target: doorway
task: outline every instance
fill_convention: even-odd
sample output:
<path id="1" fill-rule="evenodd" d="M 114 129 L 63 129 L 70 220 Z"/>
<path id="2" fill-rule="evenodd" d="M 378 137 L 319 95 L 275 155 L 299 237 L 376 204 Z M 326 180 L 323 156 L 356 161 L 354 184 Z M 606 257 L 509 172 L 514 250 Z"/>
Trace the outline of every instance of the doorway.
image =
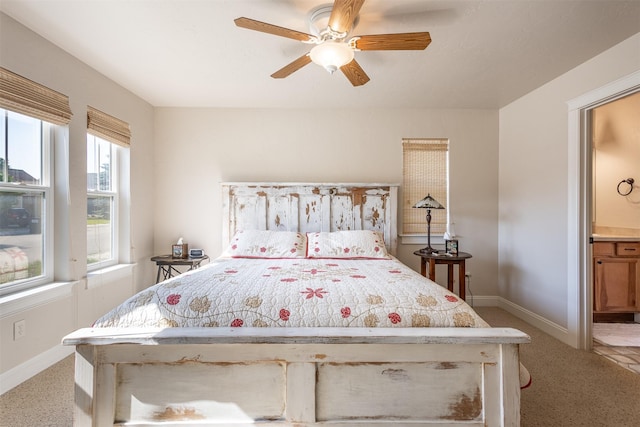
<path id="1" fill-rule="evenodd" d="M 591 232 L 594 298 L 592 332 L 593 351 L 628 370 L 640 374 L 640 307 L 637 300 L 636 291 L 640 262 L 640 188 L 635 180 L 640 180 L 640 122 L 640 92 L 635 92 L 593 108 L 590 113 L 592 168 L 592 221 Z"/>
<path id="2" fill-rule="evenodd" d="M 592 346 L 593 295 L 592 250 L 590 243 L 592 219 L 592 178 L 593 174 L 592 155 L 592 127 L 591 118 L 593 109 L 600 106 L 640 91 L 640 70 L 626 77 L 613 82 L 568 102 L 569 109 L 568 122 L 569 126 L 568 151 L 568 210 L 569 216 L 568 239 L 568 297 L 567 318 L 569 343 L 579 349 L 591 350 Z"/>

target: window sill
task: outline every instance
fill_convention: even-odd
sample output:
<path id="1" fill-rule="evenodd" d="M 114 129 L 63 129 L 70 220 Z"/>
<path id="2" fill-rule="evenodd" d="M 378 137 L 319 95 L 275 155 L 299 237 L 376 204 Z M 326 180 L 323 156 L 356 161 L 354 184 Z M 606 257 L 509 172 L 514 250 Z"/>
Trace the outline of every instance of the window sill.
<path id="1" fill-rule="evenodd" d="M 135 263 L 130 264 L 119 264 L 89 272 L 87 275 L 87 289 L 95 288 L 111 282 L 129 277 L 131 277 Z"/>
<path id="2" fill-rule="evenodd" d="M 16 292 L 16 293 L 0 297 L 0 319 L 5 318 L 30 309 L 58 300 L 73 296 L 73 286 L 78 282 L 55 282 L 53 283 L 36 287 L 27 290 Z"/>
<path id="3" fill-rule="evenodd" d="M 410 235 L 403 235 L 399 235 L 400 239 L 400 243 L 404 245 L 427 245 L 427 234 L 422 235 L 418 235 L 414 234 Z M 431 244 L 441 245 L 445 244 L 443 235 L 437 235 L 431 234 Z"/>

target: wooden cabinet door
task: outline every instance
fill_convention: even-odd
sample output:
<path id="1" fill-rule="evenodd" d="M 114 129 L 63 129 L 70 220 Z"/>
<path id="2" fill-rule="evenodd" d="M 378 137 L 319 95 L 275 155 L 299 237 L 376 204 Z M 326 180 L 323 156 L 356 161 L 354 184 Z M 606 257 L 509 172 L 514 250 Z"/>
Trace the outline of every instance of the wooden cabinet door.
<path id="1" fill-rule="evenodd" d="M 640 301 L 638 301 L 640 281 L 640 259 L 636 258 L 617 258 L 595 257 L 594 262 L 594 312 L 633 312 L 640 311 Z"/>

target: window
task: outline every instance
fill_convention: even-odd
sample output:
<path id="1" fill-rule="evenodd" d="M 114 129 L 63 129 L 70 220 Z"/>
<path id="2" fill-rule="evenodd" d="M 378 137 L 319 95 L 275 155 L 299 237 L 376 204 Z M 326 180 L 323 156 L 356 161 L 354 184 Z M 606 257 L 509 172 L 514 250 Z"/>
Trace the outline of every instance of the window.
<path id="1" fill-rule="evenodd" d="M 88 270 L 93 270 L 115 264 L 119 261 L 118 249 L 119 245 L 119 199 L 121 183 L 119 181 L 119 153 L 128 147 L 130 138 L 129 124 L 89 106 L 88 108 L 87 123 L 87 234 L 87 262 Z"/>
<path id="2" fill-rule="evenodd" d="M 427 227 L 425 209 L 411 208 L 415 204 L 429 194 L 446 208 L 431 210 L 431 234 L 442 234 L 446 231 L 448 206 L 448 153 L 449 141 L 445 139 L 403 139 L 403 204 L 402 208 L 403 228 L 402 235 L 425 235 Z"/>
<path id="3" fill-rule="evenodd" d="M 87 135 L 87 263 L 90 269 L 115 263 L 117 259 L 116 249 L 117 233 L 116 221 L 117 203 L 117 184 L 113 181 L 116 175 L 116 156 L 114 156 L 115 147 L 109 142 L 93 135 Z"/>
<path id="4" fill-rule="evenodd" d="M 52 238 L 47 222 L 48 210 L 47 202 L 52 199 L 52 189 L 49 175 L 50 169 L 50 146 L 52 125 L 35 118 L 0 108 L 0 134 L 2 141 L 0 148 L 0 289 L 4 292 L 42 281 L 48 276 L 49 264 L 45 262 L 45 246 L 48 239 Z"/>
<path id="5" fill-rule="evenodd" d="M 64 147 L 68 140 L 68 124 L 72 118 L 68 97 L 47 87 L 0 67 L 0 296 L 51 282 L 54 276 L 54 246 L 53 208 L 55 198 L 53 176 L 54 152 Z"/>

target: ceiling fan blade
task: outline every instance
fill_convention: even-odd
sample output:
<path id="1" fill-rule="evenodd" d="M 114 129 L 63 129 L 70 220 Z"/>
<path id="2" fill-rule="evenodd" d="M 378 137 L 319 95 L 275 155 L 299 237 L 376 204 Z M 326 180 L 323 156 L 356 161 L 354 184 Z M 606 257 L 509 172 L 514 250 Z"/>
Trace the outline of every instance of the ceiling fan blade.
<path id="1" fill-rule="evenodd" d="M 327 25 L 334 31 L 340 33 L 345 33 L 351 30 L 353 23 L 357 16 L 365 0 L 335 0 L 329 20 Z"/>
<path id="2" fill-rule="evenodd" d="M 370 79 L 354 58 L 352 61 L 345 65 L 340 68 L 343 73 L 352 84 L 354 86 L 360 86 L 366 84 Z"/>
<path id="3" fill-rule="evenodd" d="M 272 78 L 284 78 L 303 67 L 311 62 L 311 59 L 308 53 L 307 53 L 282 68 L 271 75 Z"/>
<path id="4" fill-rule="evenodd" d="M 270 24 L 244 17 L 241 17 L 234 20 L 235 24 L 240 27 L 248 29 L 284 37 L 305 42 L 308 42 L 316 39 L 315 37 L 309 34 Z"/>
<path id="5" fill-rule="evenodd" d="M 429 32 L 415 32 L 413 33 L 383 34 L 379 35 L 366 35 L 354 37 L 350 43 L 357 49 L 365 51 L 368 50 L 423 50 L 430 44 L 431 40 Z"/>

